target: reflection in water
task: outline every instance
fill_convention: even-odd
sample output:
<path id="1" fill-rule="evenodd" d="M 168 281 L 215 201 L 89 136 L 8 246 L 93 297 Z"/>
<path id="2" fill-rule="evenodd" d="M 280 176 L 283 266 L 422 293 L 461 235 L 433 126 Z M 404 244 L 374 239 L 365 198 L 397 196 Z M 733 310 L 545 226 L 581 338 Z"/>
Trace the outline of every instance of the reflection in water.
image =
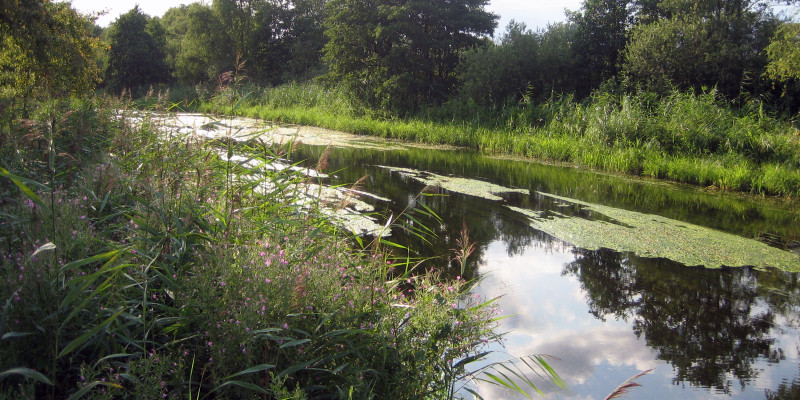
<path id="1" fill-rule="evenodd" d="M 787 378 L 780 384 L 776 390 L 766 390 L 766 400 L 795 400 L 800 399 L 800 371 L 791 382 Z M 798 348 L 796 352 L 800 353 L 800 348 Z"/>
<path id="2" fill-rule="evenodd" d="M 774 247 L 787 247 L 800 238 L 800 213 L 789 206 L 742 197 L 726 196 L 582 172 L 574 169 L 476 157 L 470 153 L 413 150 L 385 152 L 342 148 L 331 153 L 333 184 L 350 184 L 369 174 L 364 190 L 393 200 L 389 202 L 373 201 L 377 211 L 384 216 L 399 214 L 414 201 L 432 208 L 444 221 L 420 220 L 439 234 L 430 244 L 397 231 L 393 239 L 421 252 L 423 256 L 440 256 L 455 248 L 459 230 L 465 221 L 477 246 L 464 277 L 484 277 L 476 289 L 487 297 L 504 294 L 499 303 L 514 317 L 503 320 L 502 330 L 509 331 L 506 352 L 515 357 L 546 352 L 562 359 L 554 364 L 574 391 L 560 397 L 601 398 L 628 377 L 644 369 L 656 367 L 656 372 L 639 380 L 644 386 L 635 393 L 640 398 L 707 398 L 721 393 L 727 398 L 763 398 L 765 393 L 797 393 L 797 385 L 783 380 L 797 373 L 800 319 L 800 285 L 797 274 L 743 269 L 710 270 L 684 267 L 663 259 L 649 259 L 607 250 L 589 251 L 575 248 L 532 228 L 505 204 L 540 210 L 552 210 L 552 199 L 534 195 L 504 195 L 502 202 L 461 195 L 418 196 L 425 185 L 374 166 L 389 165 L 486 180 L 499 185 L 552 193 L 585 201 L 646 213 L 651 213 L 748 237 L 769 237 Z M 448 267 L 447 255 L 426 263 L 454 277 L 461 272 Z M 302 147 L 298 156 L 315 161 L 323 149 L 316 147 Z M 569 212 L 596 218 L 591 211 L 577 206 Z M 485 398 L 507 398 L 507 394 L 485 392 Z"/>
<path id="3" fill-rule="evenodd" d="M 758 279 L 755 273 L 747 269 L 734 269 L 721 272 L 677 266 L 664 260 L 638 258 L 608 251 L 588 251 L 575 249 L 577 259 L 564 268 L 564 273 L 577 277 L 586 293 L 590 312 L 596 317 L 602 319 L 611 316 L 630 322 L 636 335 L 644 338 L 649 346 L 657 350 L 657 358 L 670 362 L 675 369 L 675 381 L 686 381 L 695 385 L 715 387 L 727 392 L 727 377 L 730 373 L 744 385 L 757 375 L 751 364 L 762 356 L 773 362 L 780 362 L 781 347 L 773 347 L 774 341 L 770 334 L 775 318 L 771 309 L 758 306 Z"/>

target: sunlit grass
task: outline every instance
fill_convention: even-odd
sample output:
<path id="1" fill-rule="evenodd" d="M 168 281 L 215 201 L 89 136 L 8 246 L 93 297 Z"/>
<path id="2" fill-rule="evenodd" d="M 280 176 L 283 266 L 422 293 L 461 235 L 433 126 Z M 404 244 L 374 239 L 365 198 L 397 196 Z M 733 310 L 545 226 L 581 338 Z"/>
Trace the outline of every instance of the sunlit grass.
<path id="1" fill-rule="evenodd" d="M 554 97 L 542 104 L 513 104 L 496 111 L 452 102 L 440 107 L 423 110 L 418 118 L 394 118 L 367 110 L 341 92 L 329 90 L 317 85 L 305 84 L 284 86 L 260 91 L 248 90 L 246 99 L 240 99 L 235 91 L 201 105 L 203 111 L 234 114 L 290 123 L 311 125 L 354 133 L 418 142 L 468 147 L 493 155 L 516 155 L 547 161 L 570 163 L 604 171 L 637 175 L 723 189 L 784 196 L 798 196 L 800 189 L 796 177 L 800 163 L 800 151 L 795 126 L 768 114 L 757 102 L 736 109 L 726 104 L 715 91 L 698 95 L 675 92 L 654 102 L 647 96 L 614 95 L 599 93 L 580 104 L 569 97 Z"/>

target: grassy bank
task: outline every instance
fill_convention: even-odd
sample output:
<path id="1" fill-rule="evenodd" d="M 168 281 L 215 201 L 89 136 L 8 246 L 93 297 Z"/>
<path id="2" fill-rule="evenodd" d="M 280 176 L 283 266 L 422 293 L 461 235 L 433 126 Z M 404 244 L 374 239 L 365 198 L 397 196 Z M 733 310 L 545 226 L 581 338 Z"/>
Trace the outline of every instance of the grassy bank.
<path id="1" fill-rule="evenodd" d="M 382 116 L 361 107 L 344 93 L 310 84 L 295 84 L 269 89 L 247 87 L 223 91 L 199 106 L 202 111 L 223 114 L 233 114 L 291 123 L 317 126 L 361 134 L 419 142 L 469 147 L 491 155 L 515 155 L 545 161 L 570 163 L 604 171 L 656 178 L 720 189 L 793 197 L 800 195 L 800 136 L 793 124 L 768 114 L 757 101 L 734 109 L 713 92 L 698 95 L 676 92 L 661 98 L 598 93 L 583 103 L 574 102 L 570 97 L 554 98 L 543 104 L 516 104 L 500 110 L 490 110 L 471 104 L 450 103 L 439 108 L 425 111 L 421 117 L 400 119 Z"/>
<path id="2" fill-rule="evenodd" d="M 365 249 L 351 247 L 352 239 L 320 214 L 292 204 L 307 178 L 294 172 L 278 172 L 263 167 L 292 148 L 225 141 L 209 142 L 159 131 L 156 120 L 133 125 L 115 115 L 121 104 L 94 100 L 47 108 L 29 120 L 9 120 L 3 127 L 0 234 L 0 398 L 330 398 L 450 398 L 488 344 L 500 338 L 493 332 L 495 313 L 491 301 L 464 295 L 464 281 L 444 282 L 434 273 L 407 274 L 404 262 L 390 257 L 379 244 Z M 244 167 L 229 160 L 232 153 L 245 156 L 257 166 Z"/>

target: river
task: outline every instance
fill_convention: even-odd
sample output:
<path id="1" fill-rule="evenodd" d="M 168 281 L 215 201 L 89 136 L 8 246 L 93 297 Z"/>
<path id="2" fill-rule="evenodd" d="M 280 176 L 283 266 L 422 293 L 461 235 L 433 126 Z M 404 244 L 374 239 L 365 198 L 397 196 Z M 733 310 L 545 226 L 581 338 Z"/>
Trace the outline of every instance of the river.
<path id="1" fill-rule="evenodd" d="M 419 251 L 421 257 L 443 256 L 426 262 L 425 267 L 442 269 L 451 278 L 462 275 L 460 268 L 449 261 L 464 223 L 477 248 L 468 261 L 462 278 L 479 280 L 473 291 L 487 298 L 499 296 L 498 305 L 508 317 L 500 321 L 499 331 L 506 332 L 505 346 L 494 349 L 493 360 L 500 361 L 535 354 L 550 354 L 550 363 L 569 386 L 565 392 L 541 382 L 541 389 L 551 397 L 570 399 L 601 399 L 629 377 L 647 369 L 653 372 L 636 380 L 640 385 L 627 398 L 668 399 L 761 399 L 800 394 L 800 258 L 800 213 L 796 203 L 596 173 L 575 168 L 485 157 L 465 150 L 422 147 L 303 128 L 282 128 L 282 138 L 297 136 L 305 143 L 292 153 L 292 159 L 314 165 L 331 141 L 327 184 L 350 185 L 367 175 L 360 189 L 378 196 L 362 199 L 375 207 L 375 218 L 384 223 L 389 216 L 401 220 L 408 207 L 428 206 L 442 221 L 418 215 L 413 223 L 426 225 L 438 235 L 429 242 L 394 228 L 392 240 Z M 478 384 L 479 392 L 487 399 L 517 398 L 494 385 Z M 199 127 L 196 117 L 182 115 L 184 126 Z M 237 124 L 258 122 L 237 119 Z"/>

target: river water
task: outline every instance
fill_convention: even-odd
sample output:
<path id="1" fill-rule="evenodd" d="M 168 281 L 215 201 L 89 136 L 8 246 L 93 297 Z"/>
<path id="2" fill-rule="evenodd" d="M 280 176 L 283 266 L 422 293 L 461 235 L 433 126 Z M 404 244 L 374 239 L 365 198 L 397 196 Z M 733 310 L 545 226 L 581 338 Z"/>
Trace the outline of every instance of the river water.
<path id="1" fill-rule="evenodd" d="M 360 189 L 380 197 L 363 199 L 375 207 L 378 222 L 401 215 L 409 207 L 428 206 L 441 217 L 441 222 L 418 215 L 416 220 L 438 233 L 429 243 L 394 228 L 392 239 L 418 251 L 423 256 L 443 256 L 425 263 L 455 278 L 463 272 L 447 260 L 465 223 L 476 246 L 463 274 L 465 279 L 480 279 L 474 290 L 485 297 L 501 296 L 497 303 L 508 318 L 501 320 L 499 330 L 507 333 L 505 342 L 493 355 L 495 362 L 535 354 L 550 354 L 549 362 L 568 385 L 568 390 L 557 390 L 542 382 L 540 388 L 551 397 L 567 399 L 593 399 L 602 398 L 629 377 L 646 370 L 654 370 L 636 381 L 641 385 L 626 398 L 667 399 L 748 399 L 797 398 L 800 394 L 800 278 L 799 271 L 800 213 L 795 203 L 599 174 L 574 168 L 491 158 L 456 149 L 428 149 L 360 137 L 291 128 L 284 135 L 294 132 L 306 143 L 291 155 L 293 160 L 315 165 L 328 140 L 334 144 L 329 154 L 328 184 L 349 185 L 368 175 Z M 487 399 L 518 398 L 494 385 L 478 384 L 479 392 Z M 182 123 L 197 126 L 197 120 Z"/>

